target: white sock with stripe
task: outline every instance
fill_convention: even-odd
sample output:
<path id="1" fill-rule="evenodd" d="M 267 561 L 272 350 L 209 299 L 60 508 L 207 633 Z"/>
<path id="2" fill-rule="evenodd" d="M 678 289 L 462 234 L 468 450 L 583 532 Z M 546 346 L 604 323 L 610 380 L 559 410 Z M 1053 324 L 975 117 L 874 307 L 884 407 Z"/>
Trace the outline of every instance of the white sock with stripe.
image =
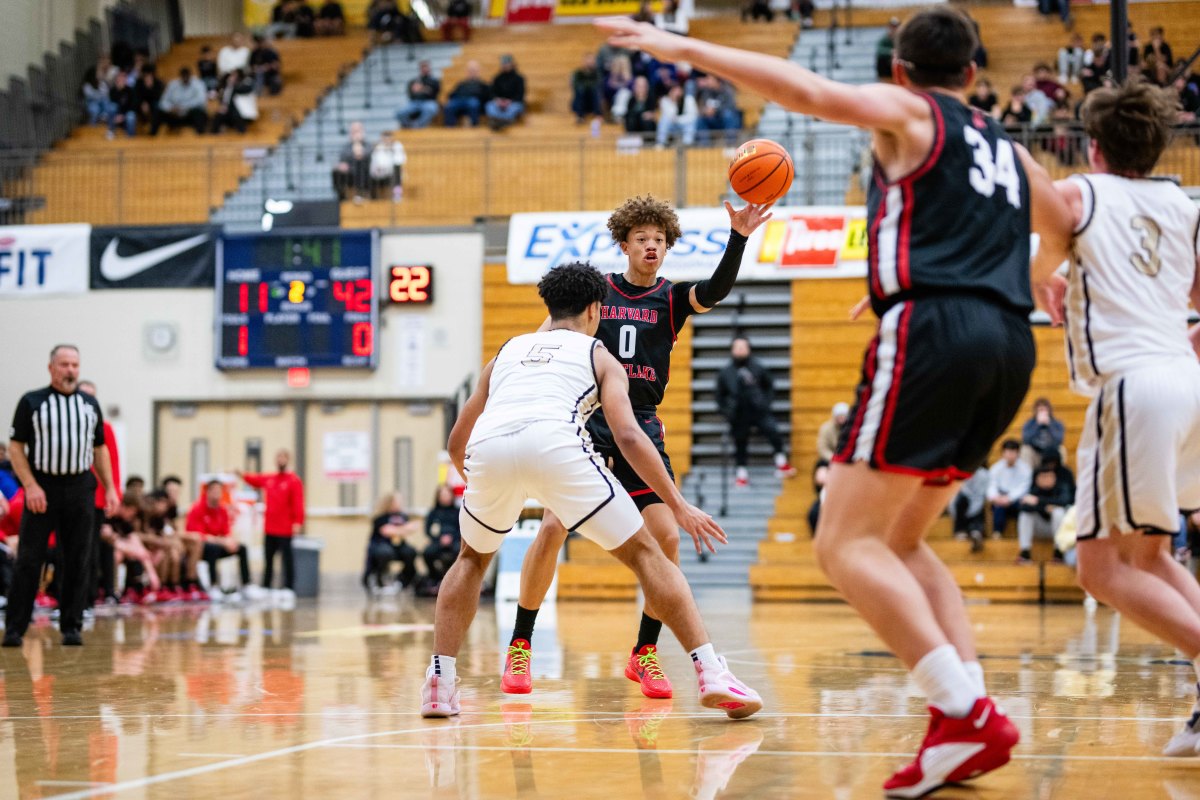
<path id="1" fill-rule="evenodd" d="M 442 655 L 433 655 L 431 659 L 431 663 L 427 670 L 427 678 L 437 675 L 442 679 L 449 681 L 452 683 L 456 680 L 456 658 Z"/>
<path id="2" fill-rule="evenodd" d="M 939 709 L 949 717 L 962 718 L 968 715 L 981 695 L 977 691 L 953 644 L 944 644 L 927 653 L 918 663 L 911 673 L 915 681 L 929 700 L 929 704 Z"/>
<path id="3" fill-rule="evenodd" d="M 964 668 L 971 679 L 975 691 L 982 697 L 987 696 L 983 669 L 981 665 L 978 661 L 963 662 Z"/>
<path id="4" fill-rule="evenodd" d="M 706 643 L 690 652 L 693 662 L 701 665 L 705 668 L 719 670 L 722 668 L 719 660 L 711 643 Z"/>

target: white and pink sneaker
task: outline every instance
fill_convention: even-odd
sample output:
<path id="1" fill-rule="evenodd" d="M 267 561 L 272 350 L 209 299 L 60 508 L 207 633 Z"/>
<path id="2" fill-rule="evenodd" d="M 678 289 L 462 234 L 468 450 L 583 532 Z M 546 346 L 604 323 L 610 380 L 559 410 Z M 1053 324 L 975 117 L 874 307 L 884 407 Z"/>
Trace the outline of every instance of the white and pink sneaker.
<path id="1" fill-rule="evenodd" d="M 445 718 L 458 715 L 460 711 L 460 707 L 458 685 L 459 681 L 457 677 L 449 677 L 436 674 L 432 666 L 427 669 L 427 677 L 422 690 L 422 698 L 421 715 L 425 718 Z"/>
<path id="2" fill-rule="evenodd" d="M 763 703 L 759 694 L 738 679 L 730 672 L 724 656 L 718 656 L 720 668 L 706 667 L 699 661 L 694 662 L 696 669 L 700 692 L 700 701 L 704 707 L 724 710 L 730 718 L 739 719 L 747 717 L 761 710 Z"/>

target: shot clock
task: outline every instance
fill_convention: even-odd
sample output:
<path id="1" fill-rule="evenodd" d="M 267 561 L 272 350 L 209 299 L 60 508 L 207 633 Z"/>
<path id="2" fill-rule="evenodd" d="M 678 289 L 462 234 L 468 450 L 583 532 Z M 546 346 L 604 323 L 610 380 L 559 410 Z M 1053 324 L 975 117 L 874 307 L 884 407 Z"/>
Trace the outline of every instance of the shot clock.
<path id="1" fill-rule="evenodd" d="M 377 360 L 378 301 L 375 278 L 378 247 L 374 231 L 298 235 L 231 235 L 223 237 L 218 246 L 216 364 L 219 369 L 318 367 L 375 368 Z"/>

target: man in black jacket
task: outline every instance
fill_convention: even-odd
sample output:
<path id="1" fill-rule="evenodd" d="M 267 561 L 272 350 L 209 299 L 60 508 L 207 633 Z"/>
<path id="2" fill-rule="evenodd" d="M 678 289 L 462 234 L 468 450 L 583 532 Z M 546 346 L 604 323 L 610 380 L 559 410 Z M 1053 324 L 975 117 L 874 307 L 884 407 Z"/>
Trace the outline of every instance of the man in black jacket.
<path id="1" fill-rule="evenodd" d="M 716 397 L 720 413 L 730 422 L 731 434 L 735 442 L 736 485 L 741 488 L 749 484 L 748 464 L 749 460 L 748 448 L 751 429 L 756 427 L 768 440 L 773 450 L 777 476 L 792 477 L 797 473 L 790 465 L 778 427 L 770 408 L 773 391 L 773 379 L 764 365 L 752 356 L 750 343 L 746 337 L 737 337 L 731 345 L 731 361 L 722 369 L 717 378 Z"/>
<path id="2" fill-rule="evenodd" d="M 1060 481 L 1054 465 L 1043 465 L 1035 472 L 1033 484 L 1028 493 L 1020 500 L 1018 526 L 1019 551 L 1018 564 L 1031 564 L 1031 547 L 1035 535 L 1053 538 L 1060 526 L 1067 509 L 1073 504 L 1073 488 L 1064 481 Z M 1055 561 L 1062 561 L 1062 555 L 1056 548 L 1054 554 Z"/>
<path id="3" fill-rule="evenodd" d="M 469 117 L 472 128 L 478 125 L 480 114 L 484 106 L 491 98 L 491 88 L 480 76 L 480 64 L 472 60 L 466 64 L 466 77 L 452 89 L 443 110 L 443 121 L 446 127 L 457 127 L 461 115 L 465 114 Z"/>
<path id="4" fill-rule="evenodd" d="M 512 55 L 503 55 L 500 59 L 500 70 L 493 80 L 491 89 L 492 98 L 486 105 L 485 109 L 489 126 L 494 130 L 500 130 L 516 121 L 523 113 L 525 106 L 525 79 L 516 69 Z"/>

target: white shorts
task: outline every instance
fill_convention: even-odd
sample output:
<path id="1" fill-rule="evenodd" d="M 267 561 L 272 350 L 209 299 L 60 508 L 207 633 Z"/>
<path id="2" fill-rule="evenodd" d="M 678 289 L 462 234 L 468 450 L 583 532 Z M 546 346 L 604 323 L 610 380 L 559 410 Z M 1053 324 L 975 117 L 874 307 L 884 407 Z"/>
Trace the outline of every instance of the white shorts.
<path id="1" fill-rule="evenodd" d="M 1106 537 L 1114 528 L 1124 534 L 1140 530 L 1173 535 L 1179 530 L 1179 511 L 1200 509 L 1200 364 L 1194 360 L 1179 360 L 1127 372 L 1109 379 L 1088 408 L 1077 456 L 1077 489 L 1078 539 Z"/>
<path id="2" fill-rule="evenodd" d="M 621 546 L 644 525 L 636 505 L 595 453 L 585 430 L 581 435 L 576 428 L 556 422 L 540 422 L 515 433 L 491 438 L 469 445 L 465 463 L 467 484 L 460 513 L 460 526 L 464 542 L 480 553 L 494 553 L 518 519 L 527 499 L 533 498 L 555 514 L 569 530 L 576 530 L 609 551 Z"/>

